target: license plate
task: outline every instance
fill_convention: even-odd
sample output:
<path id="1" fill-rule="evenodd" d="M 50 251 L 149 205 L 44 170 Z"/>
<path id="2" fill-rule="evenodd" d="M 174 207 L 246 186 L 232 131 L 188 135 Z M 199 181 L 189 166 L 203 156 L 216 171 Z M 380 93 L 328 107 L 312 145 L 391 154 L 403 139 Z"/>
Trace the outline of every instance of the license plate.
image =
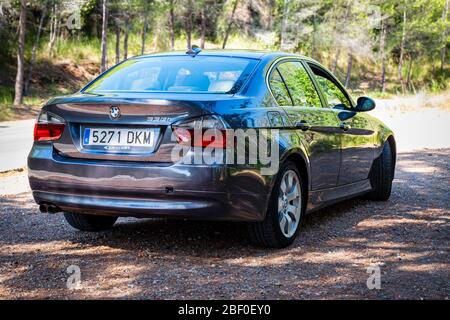
<path id="1" fill-rule="evenodd" d="M 84 130 L 82 142 L 83 146 L 95 146 L 102 147 L 106 150 L 126 150 L 132 147 L 143 147 L 147 149 L 153 149 L 155 144 L 158 132 L 158 129 L 152 128 L 120 128 L 122 129 L 114 128 L 84 128 Z"/>

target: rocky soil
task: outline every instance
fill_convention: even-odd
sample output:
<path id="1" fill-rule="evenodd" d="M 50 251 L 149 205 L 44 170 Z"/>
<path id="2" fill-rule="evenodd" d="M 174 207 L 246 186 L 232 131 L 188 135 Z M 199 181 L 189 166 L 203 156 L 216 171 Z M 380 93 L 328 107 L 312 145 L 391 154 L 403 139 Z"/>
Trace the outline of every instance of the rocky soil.
<path id="1" fill-rule="evenodd" d="M 424 149 L 400 154 L 391 199 L 387 202 L 372 202 L 361 198 L 350 200 L 305 217 L 300 235 L 291 247 L 281 250 L 270 250 L 252 247 L 247 241 L 245 227 L 241 224 L 122 218 L 109 232 L 87 233 L 76 231 L 66 224 L 61 214 L 51 215 L 39 213 L 27 188 L 26 172 L 0 177 L 0 246 L 0 299 L 7 299 L 87 298 L 164 299 L 204 298 L 209 299 L 231 298 L 247 299 L 407 299 L 448 299 L 450 295 L 450 199 L 449 194 L 450 172 L 450 149 Z M 72 265 L 79 266 L 81 274 L 81 282 L 78 288 L 68 290 L 67 283 L 71 275 L 67 268 Z M 380 268 L 381 288 L 369 290 L 366 284 L 376 265 Z M 13 185 L 16 191 L 10 192 Z"/>

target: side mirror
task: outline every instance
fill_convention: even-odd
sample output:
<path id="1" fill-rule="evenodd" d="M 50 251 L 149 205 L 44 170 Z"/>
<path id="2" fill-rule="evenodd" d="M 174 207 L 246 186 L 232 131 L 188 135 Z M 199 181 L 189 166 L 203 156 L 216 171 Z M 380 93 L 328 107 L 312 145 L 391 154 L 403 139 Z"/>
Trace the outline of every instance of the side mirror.
<path id="1" fill-rule="evenodd" d="M 364 97 L 359 97 L 357 100 L 357 104 L 355 108 L 355 111 L 358 112 L 366 112 L 374 109 L 376 105 L 375 101 L 372 99 L 368 97 L 366 97 L 362 96 Z"/>

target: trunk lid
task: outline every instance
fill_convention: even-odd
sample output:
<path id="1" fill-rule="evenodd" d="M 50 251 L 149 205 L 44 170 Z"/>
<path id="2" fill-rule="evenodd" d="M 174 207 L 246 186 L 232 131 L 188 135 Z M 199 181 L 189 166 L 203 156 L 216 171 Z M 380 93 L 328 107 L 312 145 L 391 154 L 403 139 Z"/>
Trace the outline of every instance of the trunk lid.
<path id="1" fill-rule="evenodd" d="M 63 157 L 90 159 L 172 163 L 171 152 L 175 143 L 172 138 L 171 124 L 184 119 L 199 117 L 206 114 L 210 114 L 218 95 L 198 94 L 170 94 L 134 93 L 99 95 L 85 94 L 78 93 L 72 96 L 57 98 L 50 100 L 44 109 L 63 118 L 66 122 L 66 127 L 61 138 L 53 143 L 56 152 Z M 142 147 L 135 145 L 124 149 L 118 146 L 112 148 L 105 145 L 98 145 L 94 146 L 86 144 L 90 136 L 92 144 L 92 130 L 98 133 L 109 132 L 115 137 L 110 141 L 116 141 L 118 132 L 128 136 L 140 135 L 139 140 L 143 137 L 149 138 L 151 133 L 152 146 Z M 113 107 L 118 109 L 120 114 L 117 118 L 113 117 L 116 113 Z"/>

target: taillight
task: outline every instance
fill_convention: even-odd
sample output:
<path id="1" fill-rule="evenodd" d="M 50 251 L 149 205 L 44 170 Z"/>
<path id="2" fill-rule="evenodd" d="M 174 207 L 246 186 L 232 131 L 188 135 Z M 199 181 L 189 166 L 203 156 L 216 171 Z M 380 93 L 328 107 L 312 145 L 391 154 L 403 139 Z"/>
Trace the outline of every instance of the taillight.
<path id="1" fill-rule="evenodd" d="M 65 125 L 64 120 L 60 117 L 45 111 L 42 111 L 38 118 L 34 128 L 34 141 L 44 141 L 55 140 L 60 138 L 63 132 Z"/>
<path id="2" fill-rule="evenodd" d="M 217 116 L 207 116 L 198 118 L 184 122 L 176 123 L 172 127 L 177 143 L 189 146 L 196 147 L 225 148 L 226 146 L 226 129 L 222 120 Z"/>

